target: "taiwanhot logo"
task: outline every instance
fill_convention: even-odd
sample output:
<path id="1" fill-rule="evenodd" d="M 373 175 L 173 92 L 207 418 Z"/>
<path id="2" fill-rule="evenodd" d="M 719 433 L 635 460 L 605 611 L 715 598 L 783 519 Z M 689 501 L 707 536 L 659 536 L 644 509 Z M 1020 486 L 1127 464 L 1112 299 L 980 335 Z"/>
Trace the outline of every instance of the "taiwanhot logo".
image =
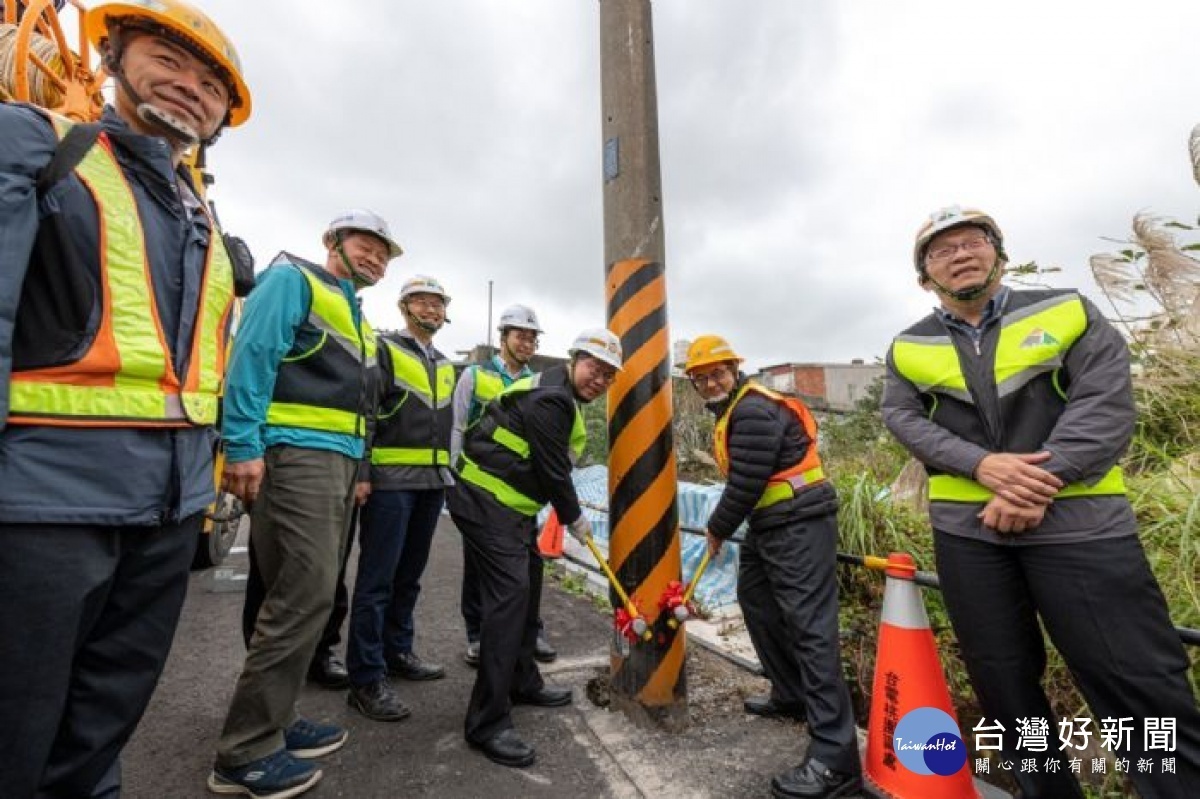
<path id="1" fill-rule="evenodd" d="M 967 750 L 957 724 L 953 718 L 943 710 L 932 707 L 919 707 L 905 714 L 896 726 L 893 739 L 894 749 L 901 764 L 916 774 L 948 776 L 955 774 L 966 764 Z"/>
<path id="2" fill-rule="evenodd" d="M 1020 348 L 1031 348 L 1043 346 L 1054 346 L 1060 343 L 1058 339 L 1048 332 L 1040 328 L 1035 328 L 1021 341 Z"/>

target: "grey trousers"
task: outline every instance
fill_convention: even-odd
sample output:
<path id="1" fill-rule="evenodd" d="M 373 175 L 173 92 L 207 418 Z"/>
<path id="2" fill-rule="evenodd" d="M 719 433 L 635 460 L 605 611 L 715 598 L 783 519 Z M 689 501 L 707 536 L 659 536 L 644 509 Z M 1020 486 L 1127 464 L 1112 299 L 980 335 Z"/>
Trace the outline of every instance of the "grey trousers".
<path id="1" fill-rule="evenodd" d="M 284 730 L 296 720 L 295 705 L 332 606 L 342 551 L 346 541 L 352 512 L 358 461 L 337 453 L 277 445 L 266 452 L 266 473 L 259 496 L 251 510 L 251 533 L 266 592 L 217 747 L 217 763 L 228 768 L 241 766 L 284 748 Z"/>

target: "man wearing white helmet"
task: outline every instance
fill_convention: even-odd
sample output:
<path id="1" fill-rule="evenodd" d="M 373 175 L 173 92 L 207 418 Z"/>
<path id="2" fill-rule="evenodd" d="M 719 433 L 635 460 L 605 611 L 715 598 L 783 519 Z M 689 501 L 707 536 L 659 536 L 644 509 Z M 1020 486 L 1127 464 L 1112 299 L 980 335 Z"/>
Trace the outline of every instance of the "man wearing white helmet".
<path id="1" fill-rule="evenodd" d="M 513 703 L 552 707 L 565 706 L 572 701 L 570 689 L 545 685 L 534 658 L 543 563 L 537 549 L 536 513 L 549 502 L 573 535 L 581 539 L 590 534 L 590 523 L 582 513 L 571 477 L 572 466 L 585 449 L 586 432 L 579 406 L 604 395 L 622 366 L 620 339 L 605 328 L 582 332 L 571 347 L 569 362 L 515 382 L 486 406 L 479 421 L 468 429 L 457 465 L 459 480 L 451 491 L 451 514 L 475 560 L 483 599 L 479 668 L 465 719 L 465 740 L 494 762 L 511 767 L 529 767 L 536 759 L 536 751 L 515 732 L 510 714 Z"/>
<path id="2" fill-rule="evenodd" d="M 344 728 L 297 719 L 295 705 L 333 603 L 336 581 L 354 505 L 363 503 L 371 487 L 361 469 L 369 416 L 375 411 L 376 337 L 360 308 L 357 291 L 378 281 L 401 250 L 383 219 L 371 212 L 357 209 L 335 217 L 322 236 L 327 255 L 322 266 L 283 252 L 263 274 L 246 304 L 233 347 L 225 391 L 223 434 L 227 455 L 223 486 L 251 508 L 251 533 L 265 594 L 217 748 L 217 761 L 208 787 L 218 793 L 249 792 L 263 797 L 312 786 L 321 774 L 306 760 L 338 749 L 347 738 Z"/>
<path id="3" fill-rule="evenodd" d="M 372 494 L 362 509 L 359 562 L 352 604 L 347 662 L 350 682 L 349 704 L 369 719 L 397 722 L 410 714 L 390 684 L 389 674 L 411 681 L 435 680 L 444 677 L 444 667 L 421 660 L 414 651 L 414 611 L 447 486 L 452 485 L 449 450 L 454 372 L 451 362 L 432 344 L 435 335 L 445 323 L 450 297 L 437 279 L 417 275 L 403 283 L 398 302 L 406 328 L 380 337 L 379 359 L 381 375 L 377 417 L 370 444 Z"/>
<path id="4" fill-rule="evenodd" d="M 1129 719 L 1136 727 L 1117 749 L 1131 762 L 1156 760 L 1146 749 L 1150 721 L 1171 718 L 1178 732 L 1173 770 L 1127 770 L 1141 797 L 1193 797 L 1200 782 L 1200 713 L 1187 678 L 1188 661 L 1143 551 L 1119 463 L 1131 439 L 1136 419 L 1127 343 L 1091 302 L 1073 290 L 1013 290 L 1000 283 L 1006 258 L 1000 226 L 982 210 L 954 206 L 936 211 L 919 229 L 912 254 L 920 286 L 936 295 L 940 307 L 896 338 L 889 352 L 882 410 L 888 429 L 929 471 L 930 516 L 943 597 L 986 721 L 1002 730 L 1004 761 L 1018 759 L 1023 725 L 1054 726 L 1053 712 L 1041 684 L 1046 662 L 1043 628 L 1062 655 L 1097 720 Z M 1012 772 L 1025 797 L 1082 797 L 1084 793 L 1057 749 L 1044 770 Z"/>
<path id="5" fill-rule="evenodd" d="M 453 401 L 454 425 L 451 441 L 451 463 L 455 462 L 461 450 L 464 430 L 481 416 L 484 405 L 518 380 L 533 374 L 529 364 L 538 347 L 539 337 L 542 332 L 536 313 L 528 306 L 517 304 L 504 309 L 499 318 L 499 350 L 486 363 L 469 365 L 459 378 Z M 464 548 L 464 560 L 460 607 L 465 622 L 468 645 L 464 659 L 469 666 L 477 666 L 479 661 L 480 602 L 478 576 L 468 548 Z M 548 642 L 543 621 L 539 618 L 539 631 L 535 648 L 535 658 L 541 662 L 553 662 L 558 654 Z"/>

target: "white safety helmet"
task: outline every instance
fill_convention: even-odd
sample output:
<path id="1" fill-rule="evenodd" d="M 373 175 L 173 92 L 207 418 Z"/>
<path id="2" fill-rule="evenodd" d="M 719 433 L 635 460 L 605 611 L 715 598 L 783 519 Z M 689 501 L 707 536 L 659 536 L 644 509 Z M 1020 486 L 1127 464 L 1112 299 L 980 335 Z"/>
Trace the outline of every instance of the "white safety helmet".
<path id="1" fill-rule="evenodd" d="M 388 225 L 384 219 L 370 210 L 360 209 L 351 209 L 335 217 L 330 223 L 323 236 L 323 244 L 328 248 L 332 247 L 339 233 L 343 231 L 357 231 L 372 234 L 382 239 L 388 246 L 390 260 L 402 255 L 403 250 L 397 241 L 393 238 Z"/>
<path id="2" fill-rule="evenodd" d="M 568 354 L 572 356 L 581 353 L 594 357 L 610 365 L 619 370 L 623 369 L 623 361 L 622 348 L 619 338 L 609 330 L 604 328 L 593 328 L 581 332 L 568 350 Z"/>
<path id="3" fill-rule="evenodd" d="M 954 205 L 941 208 L 933 212 L 922 224 L 915 237 L 913 252 L 914 265 L 918 273 L 925 274 L 924 258 L 929 244 L 939 234 L 953 228 L 969 225 L 977 226 L 988 234 L 1001 259 L 1007 260 L 1003 247 L 1003 235 L 999 226 L 989 214 L 977 208 Z"/>
<path id="4" fill-rule="evenodd" d="M 538 334 L 542 333 L 536 313 L 526 305 L 516 304 L 506 308 L 499 317 L 498 329 L 501 333 L 508 328 L 516 328 L 531 331 Z"/>
<path id="5" fill-rule="evenodd" d="M 423 275 L 416 275 L 406 280 L 402 286 L 399 297 L 401 303 L 411 295 L 422 293 L 439 295 L 448 306 L 451 298 L 437 279 Z"/>

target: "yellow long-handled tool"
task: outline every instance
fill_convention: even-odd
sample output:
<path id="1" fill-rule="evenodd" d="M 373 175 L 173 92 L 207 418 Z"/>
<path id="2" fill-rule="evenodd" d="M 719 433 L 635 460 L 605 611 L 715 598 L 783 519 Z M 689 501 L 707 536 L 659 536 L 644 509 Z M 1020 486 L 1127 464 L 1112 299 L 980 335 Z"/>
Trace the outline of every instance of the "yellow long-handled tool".
<path id="1" fill-rule="evenodd" d="M 587 535 L 584 542 L 590 550 L 617 594 L 626 612 L 630 617 L 632 630 L 636 635 L 644 640 L 650 640 L 652 636 L 649 626 L 619 582 L 592 537 Z"/>
<path id="2" fill-rule="evenodd" d="M 691 616 L 690 602 L 700 580 L 711 561 L 711 550 L 706 546 L 701 560 L 678 605 L 674 607 L 672 616 L 668 621 L 668 626 L 674 629 Z"/>

